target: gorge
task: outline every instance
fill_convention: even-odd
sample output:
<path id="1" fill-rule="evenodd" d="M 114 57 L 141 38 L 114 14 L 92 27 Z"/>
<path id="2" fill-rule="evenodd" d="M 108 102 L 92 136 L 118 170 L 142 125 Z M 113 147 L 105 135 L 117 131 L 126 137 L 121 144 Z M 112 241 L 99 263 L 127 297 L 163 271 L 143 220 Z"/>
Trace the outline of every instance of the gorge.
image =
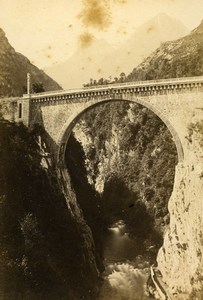
<path id="1" fill-rule="evenodd" d="M 66 156 L 67 165 L 79 203 L 85 213 L 85 218 L 93 231 L 93 236 L 97 238 L 100 233 L 102 238 L 99 245 L 106 244 L 103 255 L 107 273 L 106 280 L 114 276 L 114 283 L 118 274 L 122 274 L 124 283 L 126 279 L 132 277 L 130 283 L 126 282 L 119 292 L 114 288 L 107 288 L 105 284 L 101 294 L 102 299 L 123 299 L 134 299 L 135 295 L 140 299 L 150 299 L 148 293 L 144 289 L 149 273 L 149 265 L 155 262 L 157 252 L 162 242 L 164 231 L 169 222 L 167 204 L 172 190 L 175 165 L 177 161 L 177 153 L 169 132 L 161 120 L 148 110 L 140 105 L 119 102 L 107 103 L 96 107 L 85 113 L 73 130 L 75 135 L 70 137 L 67 145 Z M 100 195 L 100 202 L 94 202 L 87 197 L 87 192 L 81 181 L 84 176 L 89 183 Z M 95 205 L 100 208 L 100 220 L 93 209 Z M 140 279 L 143 283 L 143 291 L 138 285 Z M 79 158 L 79 154 L 76 144 L 80 149 L 80 155 L 84 159 Z M 71 159 L 71 153 L 74 153 L 74 159 Z M 84 170 L 85 176 L 80 173 Z M 124 268 L 124 273 L 119 268 Z M 141 270 L 135 266 L 141 266 Z M 125 288 L 131 284 L 131 288 Z"/>

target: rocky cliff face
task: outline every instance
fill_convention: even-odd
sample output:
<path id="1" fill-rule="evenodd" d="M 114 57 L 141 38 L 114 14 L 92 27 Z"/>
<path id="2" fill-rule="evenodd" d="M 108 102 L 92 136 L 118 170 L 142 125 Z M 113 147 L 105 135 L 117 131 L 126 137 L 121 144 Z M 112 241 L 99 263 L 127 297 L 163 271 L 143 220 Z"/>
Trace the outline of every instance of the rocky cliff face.
<path id="1" fill-rule="evenodd" d="M 170 222 L 170 226 L 164 238 L 164 245 L 160 250 L 158 256 L 158 266 L 163 275 L 163 278 L 169 287 L 170 292 L 177 295 L 177 299 L 202 299 L 203 295 L 203 286 L 202 282 L 203 266 L 203 207 L 202 203 L 203 187 L 203 162 L 202 158 L 203 138 L 203 124 L 201 119 L 195 119 L 190 128 L 187 138 L 187 147 L 191 155 L 186 157 L 184 163 L 177 166 L 173 192 L 169 202 Z"/>
<path id="2" fill-rule="evenodd" d="M 109 171 L 115 169 L 119 159 L 120 154 L 119 151 L 119 135 L 113 123 L 111 130 L 109 127 L 110 132 L 109 135 L 109 139 L 105 141 L 104 145 L 104 149 L 99 149 L 101 150 L 98 154 L 97 159 L 96 157 L 97 163 L 97 172 L 96 170 L 97 175 L 95 177 L 95 161 L 90 159 L 89 155 L 94 146 L 94 139 L 91 134 L 91 128 L 88 127 L 86 123 L 82 121 L 74 127 L 74 134 L 77 139 L 81 144 L 83 148 L 86 155 L 86 160 L 85 158 L 88 179 L 89 183 L 93 184 L 97 192 L 101 194 L 104 190 L 104 186 L 107 175 Z M 99 137 L 94 137 L 97 139 Z M 111 155 L 107 154 L 111 153 Z"/>
<path id="3" fill-rule="evenodd" d="M 40 70 L 29 61 L 26 57 L 21 54 L 16 52 L 12 46 L 9 43 L 2 29 L 0 29 L 0 97 L 21 96 L 25 92 L 24 88 L 26 84 L 27 73 L 30 73 L 32 78 L 32 83 L 42 83 L 45 90 L 55 90 L 60 89 L 60 86 L 52 79 L 41 70 Z"/>

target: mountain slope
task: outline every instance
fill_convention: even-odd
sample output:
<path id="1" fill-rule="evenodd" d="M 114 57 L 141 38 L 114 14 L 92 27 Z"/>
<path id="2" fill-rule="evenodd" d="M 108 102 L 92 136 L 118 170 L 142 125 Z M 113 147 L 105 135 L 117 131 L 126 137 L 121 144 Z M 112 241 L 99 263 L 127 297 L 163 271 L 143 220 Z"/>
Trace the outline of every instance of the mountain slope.
<path id="1" fill-rule="evenodd" d="M 191 33 L 184 37 L 174 41 L 164 43 L 154 52 L 128 75 L 126 81 L 158 79 L 165 78 L 186 77 L 203 75 L 203 20 L 200 25 L 195 29 Z"/>
<path id="2" fill-rule="evenodd" d="M 161 42 L 176 39 L 187 34 L 188 31 L 184 25 L 178 20 L 171 18 L 164 14 L 160 14 L 138 28 L 137 28 L 132 37 L 125 42 L 119 49 L 115 50 L 104 40 L 99 40 L 95 39 L 90 47 L 86 48 L 81 48 L 76 51 L 70 59 L 63 63 L 46 69 L 47 74 L 56 80 L 65 88 L 76 87 L 88 82 L 90 78 L 98 79 L 102 77 L 107 78 L 111 75 L 114 79 L 115 75 L 118 77 L 121 72 L 129 72 L 153 51 L 160 46 Z"/>
<path id="3" fill-rule="evenodd" d="M 32 83 L 42 83 L 45 90 L 54 90 L 62 88 L 41 70 L 40 70 L 29 61 L 26 57 L 21 54 L 16 52 L 12 46 L 9 43 L 2 29 L 0 29 L 0 97 L 21 96 L 23 93 L 23 87 L 26 86 L 26 74 L 29 72 L 31 75 Z"/>
<path id="4" fill-rule="evenodd" d="M 153 51 L 160 46 L 162 42 L 173 40 L 181 37 L 189 33 L 184 25 L 178 20 L 170 17 L 162 13 L 153 18 L 138 28 L 136 30 L 132 37 L 119 48 L 113 55 L 110 59 L 111 62 L 117 60 L 117 65 L 119 68 L 120 72 L 124 72 L 127 73 L 131 71 L 133 67 L 137 66 L 140 63 Z"/>

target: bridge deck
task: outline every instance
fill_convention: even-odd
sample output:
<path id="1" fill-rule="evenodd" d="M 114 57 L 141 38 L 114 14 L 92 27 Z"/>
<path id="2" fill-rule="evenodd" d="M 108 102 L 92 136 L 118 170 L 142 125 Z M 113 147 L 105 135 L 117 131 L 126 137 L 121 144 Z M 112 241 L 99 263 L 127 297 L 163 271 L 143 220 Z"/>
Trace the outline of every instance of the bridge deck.
<path id="1" fill-rule="evenodd" d="M 164 87 L 168 86 L 177 88 L 181 85 L 200 84 L 200 86 L 203 82 L 203 76 L 198 76 L 196 77 L 192 77 L 174 78 L 157 80 L 139 81 L 134 82 L 116 83 L 112 83 L 105 85 L 97 85 L 89 87 L 76 88 L 72 89 L 62 90 L 49 91 L 40 93 L 36 93 L 28 95 L 29 94 L 24 94 L 23 97 L 26 98 L 30 97 L 33 98 L 40 98 L 52 96 L 57 96 L 71 94 L 76 94 L 80 93 L 81 94 L 90 92 L 105 91 L 110 91 L 122 89 L 122 90 L 128 88 L 128 89 L 133 88 L 143 88 L 147 87 L 151 88 L 156 87 Z"/>

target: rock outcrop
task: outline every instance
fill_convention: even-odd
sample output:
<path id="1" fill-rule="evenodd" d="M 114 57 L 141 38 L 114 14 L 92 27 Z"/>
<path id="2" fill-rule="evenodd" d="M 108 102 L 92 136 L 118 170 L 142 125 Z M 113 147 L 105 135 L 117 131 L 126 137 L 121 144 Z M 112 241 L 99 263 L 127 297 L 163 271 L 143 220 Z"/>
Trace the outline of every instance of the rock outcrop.
<path id="1" fill-rule="evenodd" d="M 177 299 L 202 299 L 203 295 L 203 219 L 203 206 L 202 202 L 203 188 L 203 158 L 202 154 L 203 142 L 203 120 L 195 118 L 191 124 L 186 141 L 188 149 L 190 153 L 185 159 L 184 163 L 177 165 L 173 192 L 169 202 L 170 221 L 170 225 L 164 239 L 164 243 L 158 254 L 158 266 L 163 276 L 163 279 L 167 284 L 171 293 L 177 295 Z"/>

